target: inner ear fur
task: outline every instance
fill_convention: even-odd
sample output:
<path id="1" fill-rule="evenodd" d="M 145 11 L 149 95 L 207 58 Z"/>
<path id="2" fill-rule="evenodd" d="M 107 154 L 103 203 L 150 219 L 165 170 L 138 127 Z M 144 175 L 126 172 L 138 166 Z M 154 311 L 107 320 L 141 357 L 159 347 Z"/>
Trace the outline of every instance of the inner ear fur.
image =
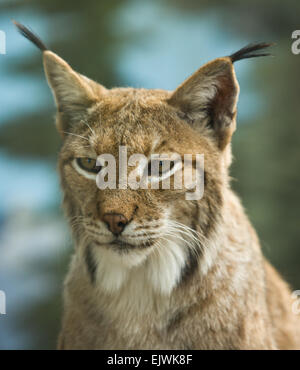
<path id="1" fill-rule="evenodd" d="M 230 141 L 236 126 L 235 120 L 236 116 L 236 109 L 239 91 L 239 87 L 230 57 L 225 57 L 216 59 L 206 64 L 180 85 L 174 92 L 168 100 L 168 103 L 178 109 L 182 117 L 195 126 L 200 125 L 207 125 L 216 139 L 220 149 L 224 149 Z"/>
<path id="2" fill-rule="evenodd" d="M 64 136 L 65 131 L 68 131 L 72 125 L 86 117 L 88 109 L 98 101 L 101 94 L 105 93 L 105 88 L 99 84 L 76 72 L 61 58 L 53 52 L 47 50 L 43 52 L 44 69 L 48 82 L 53 94 L 57 107 L 58 114 L 57 117 L 57 127 L 61 135 Z"/>

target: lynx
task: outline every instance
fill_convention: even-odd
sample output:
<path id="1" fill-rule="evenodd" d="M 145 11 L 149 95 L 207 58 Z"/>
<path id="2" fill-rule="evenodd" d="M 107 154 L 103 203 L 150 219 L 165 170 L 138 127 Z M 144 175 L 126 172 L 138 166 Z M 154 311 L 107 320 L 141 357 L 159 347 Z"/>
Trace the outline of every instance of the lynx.
<path id="1" fill-rule="evenodd" d="M 246 216 L 238 198 L 230 188 L 229 167 L 231 163 L 231 138 L 236 126 L 236 116 L 239 87 L 232 64 L 240 59 L 269 55 L 263 51 L 270 45 L 265 43 L 250 45 L 227 57 L 218 58 L 204 65 L 174 91 L 121 88 L 108 89 L 76 72 L 62 59 L 46 47 L 38 37 L 22 25 L 15 22 L 20 32 L 42 50 L 45 73 L 57 106 L 57 128 L 62 138 L 62 146 L 59 156 L 59 169 L 63 194 L 63 206 L 71 227 L 75 248 L 64 287 L 64 309 L 61 332 L 57 343 L 60 349 L 300 349 L 300 318 L 292 312 L 292 301 L 290 289 L 272 266 L 263 257 L 257 236 Z M 103 153 L 109 153 L 118 159 L 119 146 L 126 146 L 128 154 L 143 153 L 148 159 L 152 153 L 203 154 L 205 159 L 204 174 L 204 194 L 200 200 L 186 200 L 187 188 L 177 189 L 98 189 L 94 178 L 103 170 L 96 158 Z"/>

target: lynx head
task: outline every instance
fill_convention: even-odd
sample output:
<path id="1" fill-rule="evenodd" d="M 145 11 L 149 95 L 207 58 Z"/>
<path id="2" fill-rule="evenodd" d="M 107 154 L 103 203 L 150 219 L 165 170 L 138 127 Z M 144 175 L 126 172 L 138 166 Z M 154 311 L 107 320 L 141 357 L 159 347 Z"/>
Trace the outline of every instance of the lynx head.
<path id="1" fill-rule="evenodd" d="M 236 126 L 236 109 L 239 89 L 233 66 L 234 61 L 248 57 L 266 55 L 255 53 L 269 45 L 263 44 L 249 46 L 230 56 L 216 59 L 202 67 L 183 83 L 173 92 L 168 91 L 125 88 L 108 89 L 73 70 L 65 61 L 45 47 L 40 40 L 22 25 L 16 24 L 22 33 L 43 50 L 44 69 L 57 106 L 57 128 L 62 137 L 62 146 L 59 158 L 59 168 L 64 196 L 64 207 L 72 228 L 77 247 L 84 259 L 91 281 L 97 280 L 97 270 L 102 270 L 101 280 L 107 290 L 119 289 L 132 269 L 142 269 L 145 275 L 152 274 L 151 279 L 154 288 L 168 294 L 177 284 L 188 278 L 200 263 L 208 264 L 207 252 L 210 241 L 222 220 L 223 195 L 228 183 L 227 172 L 231 159 L 230 141 Z M 116 160 L 116 169 L 120 163 L 119 147 L 126 148 L 127 158 L 136 153 L 144 155 L 148 160 L 142 169 L 151 179 L 152 154 L 179 154 L 182 159 L 185 154 L 204 154 L 204 193 L 200 200 L 187 200 L 186 194 L 192 191 L 185 183 L 181 189 L 156 189 L 108 188 L 100 190 L 95 179 L 105 166 L 96 160 L 100 154 L 111 154 Z M 105 277 L 105 268 L 115 273 L 114 279 Z M 163 176 L 164 160 L 159 160 L 159 176 Z M 168 175 L 172 182 L 176 172 L 169 171 Z M 127 166 L 128 173 L 134 170 L 135 166 Z"/>

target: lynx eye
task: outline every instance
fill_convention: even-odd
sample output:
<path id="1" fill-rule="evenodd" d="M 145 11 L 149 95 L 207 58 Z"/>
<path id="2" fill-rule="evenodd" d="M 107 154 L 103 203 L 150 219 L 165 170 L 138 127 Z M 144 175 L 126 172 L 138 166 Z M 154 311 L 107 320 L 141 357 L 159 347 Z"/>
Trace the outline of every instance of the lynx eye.
<path id="1" fill-rule="evenodd" d="M 98 173 L 101 169 L 101 166 L 97 166 L 96 163 L 96 159 L 89 158 L 83 157 L 85 158 L 76 158 L 76 161 L 79 167 L 88 172 L 94 173 Z"/>

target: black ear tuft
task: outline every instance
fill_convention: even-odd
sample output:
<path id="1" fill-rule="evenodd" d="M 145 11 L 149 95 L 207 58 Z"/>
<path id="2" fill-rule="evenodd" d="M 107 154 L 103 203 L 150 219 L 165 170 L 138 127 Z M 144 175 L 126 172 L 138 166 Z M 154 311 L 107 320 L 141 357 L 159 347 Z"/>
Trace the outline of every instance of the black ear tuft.
<path id="1" fill-rule="evenodd" d="M 266 52 L 260 53 L 257 51 L 262 50 L 274 45 L 273 43 L 259 43 L 257 44 L 250 44 L 239 50 L 235 53 L 229 56 L 229 57 L 233 63 L 239 60 L 250 58 L 264 56 L 268 56 L 272 54 L 268 53 L 264 53 Z"/>
<path id="2" fill-rule="evenodd" d="M 36 35 L 26 27 L 23 25 L 14 20 L 11 21 L 15 24 L 15 25 L 20 33 L 26 38 L 39 48 L 40 50 L 44 51 L 48 50 L 48 49 L 38 36 Z"/>

